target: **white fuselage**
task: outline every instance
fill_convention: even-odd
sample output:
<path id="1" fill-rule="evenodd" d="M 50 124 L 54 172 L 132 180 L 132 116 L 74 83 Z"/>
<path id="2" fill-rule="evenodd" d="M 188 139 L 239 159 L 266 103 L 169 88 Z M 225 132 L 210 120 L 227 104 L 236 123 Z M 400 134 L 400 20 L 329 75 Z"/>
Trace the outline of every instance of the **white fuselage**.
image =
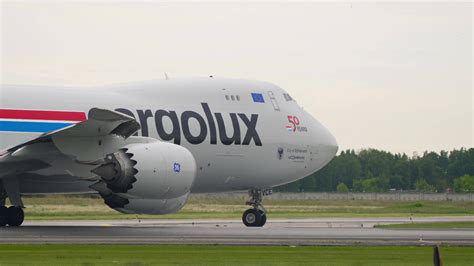
<path id="1" fill-rule="evenodd" d="M 0 110 L 56 110 L 79 111 L 87 113 L 94 107 L 113 110 L 133 116 L 141 125 L 138 135 L 179 144 L 189 149 L 195 158 L 197 166 L 197 175 L 192 189 L 193 193 L 244 190 L 255 188 L 269 188 L 297 180 L 316 172 L 330 161 L 337 151 L 336 141 L 326 128 L 304 110 L 282 89 L 270 83 L 232 79 L 204 78 L 206 79 L 176 79 L 90 88 L 58 88 L 31 86 L 2 86 L 0 97 Z M 74 167 L 67 167 L 59 163 L 50 168 L 36 171 L 38 178 L 44 178 L 50 182 L 64 176 L 72 180 L 70 186 L 55 186 L 48 190 L 29 188 L 24 192 L 87 192 L 87 186 L 83 185 L 79 176 L 74 173 Z M 0 151 L 35 138 L 42 134 L 40 127 L 37 132 L 19 131 L 6 126 L 1 122 L 9 120 L 0 118 Z"/>

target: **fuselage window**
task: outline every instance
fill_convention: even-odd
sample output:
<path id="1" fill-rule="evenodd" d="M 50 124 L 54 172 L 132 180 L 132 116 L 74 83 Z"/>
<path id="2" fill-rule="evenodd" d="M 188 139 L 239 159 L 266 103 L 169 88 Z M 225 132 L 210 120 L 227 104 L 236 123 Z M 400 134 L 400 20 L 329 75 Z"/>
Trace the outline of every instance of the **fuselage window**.
<path id="1" fill-rule="evenodd" d="M 292 97 L 288 94 L 286 93 L 283 94 L 283 95 L 286 101 L 293 101 Z"/>
<path id="2" fill-rule="evenodd" d="M 228 101 L 232 100 L 233 101 L 240 101 L 240 96 L 236 95 L 225 95 L 225 99 Z"/>

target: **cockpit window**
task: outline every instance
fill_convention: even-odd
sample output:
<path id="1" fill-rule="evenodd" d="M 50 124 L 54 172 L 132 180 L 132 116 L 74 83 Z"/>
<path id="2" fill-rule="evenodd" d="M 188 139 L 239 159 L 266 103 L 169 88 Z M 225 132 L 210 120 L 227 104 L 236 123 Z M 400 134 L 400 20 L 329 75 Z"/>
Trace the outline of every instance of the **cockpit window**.
<path id="1" fill-rule="evenodd" d="M 293 101 L 293 99 L 288 93 L 284 93 L 283 95 L 286 101 Z"/>

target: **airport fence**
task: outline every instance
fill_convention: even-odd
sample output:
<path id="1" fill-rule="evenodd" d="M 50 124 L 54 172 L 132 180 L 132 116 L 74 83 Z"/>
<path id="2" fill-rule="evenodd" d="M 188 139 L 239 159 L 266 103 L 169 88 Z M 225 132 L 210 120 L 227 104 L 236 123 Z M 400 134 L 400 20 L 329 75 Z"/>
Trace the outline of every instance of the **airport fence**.
<path id="1" fill-rule="evenodd" d="M 474 193 L 467 193 L 463 194 L 459 193 L 409 193 L 405 192 L 381 193 L 341 193 L 319 192 L 301 192 L 297 193 L 277 192 L 269 196 L 268 199 L 281 200 L 319 200 L 323 201 L 326 200 L 330 201 L 345 200 L 383 201 L 447 201 L 470 202 L 474 202 Z M 202 198 L 216 198 L 214 199 L 224 198 L 247 199 L 247 193 L 243 192 L 239 192 L 237 193 L 224 193 L 202 194 L 193 194 L 192 197 L 197 199 Z"/>

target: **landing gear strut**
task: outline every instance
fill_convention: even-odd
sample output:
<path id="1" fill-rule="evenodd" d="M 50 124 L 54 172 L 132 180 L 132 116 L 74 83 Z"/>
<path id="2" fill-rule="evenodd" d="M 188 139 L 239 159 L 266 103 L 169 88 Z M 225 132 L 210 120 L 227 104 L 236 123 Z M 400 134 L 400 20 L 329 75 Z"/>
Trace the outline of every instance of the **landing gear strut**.
<path id="1" fill-rule="evenodd" d="M 263 200 L 263 196 L 269 195 L 273 194 L 271 189 L 250 189 L 249 192 L 249 200 L 245 203 L 253 207 L 245 211 L 242 217 L 243 223 L 248 227 L 263 227 L 265 224 L 267 219 L 266 216 L 266 211 L 262 204 L 261 204 Z"/>

